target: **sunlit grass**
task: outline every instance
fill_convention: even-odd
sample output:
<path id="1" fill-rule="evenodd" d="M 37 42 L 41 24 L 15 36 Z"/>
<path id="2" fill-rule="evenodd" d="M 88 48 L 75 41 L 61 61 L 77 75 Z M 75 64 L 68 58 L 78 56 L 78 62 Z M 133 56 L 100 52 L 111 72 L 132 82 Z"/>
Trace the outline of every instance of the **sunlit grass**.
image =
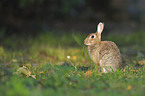
<path id="1" fill-rule="evenodd" d="M 5 96 L 20 95 L 24 96 L 33 95 L 37 95 L 41 96 L 46 95 L 69 95 L 71 96 L 78 95 L 82 96 L 87 95 L 108 95 L 112 96 L 121 95 L 144 95 L 145 81 L 145 68 L 144 63 L 145 65 L 144 59 L 145 33 L 141 32 L 124 35 L 113 35 L 103 36 L 103 40 L 110 40 L 115 42 L 119 47 L 121 51 L 123 58 L 123 63 L 127 65 L 122 69 L 115 72 L 106 74 L 100 73 L 93 71 L 94 63 L 90 59 L 87 50 L 86 46 L 84 46 L 83 41 L 87 35 L 87 34 L 67 32 L 63 34 L 63 32 L 52 31 L 50 32 L 45 32 L 34 38 L 9 38 L 4 39 L 2 44 L 0 47 L 0 83 L 0 95 Z M 36 79 L 29 77 L 25 74 L 14 74 L 18 69 L 23 66 L 27 67 L 30 70 L 32 75 L 36 75 Z"/>

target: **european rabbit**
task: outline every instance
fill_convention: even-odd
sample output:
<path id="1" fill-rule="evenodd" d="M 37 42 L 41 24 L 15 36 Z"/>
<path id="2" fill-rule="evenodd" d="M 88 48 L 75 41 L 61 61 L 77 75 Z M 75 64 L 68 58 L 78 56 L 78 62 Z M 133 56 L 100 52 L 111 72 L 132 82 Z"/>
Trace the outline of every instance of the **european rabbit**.
<path id="1" fill-rule="evenodd" d="M 101 41 L 101 34 L 103 30 L 104 26 L 104 25 L 105 24 L 100 22 L 97 27 L 97 31 L 96 33 L 92 33 L 88 35 L 86 39 L 84 40 L 84 44 L 88 46 L 88 52 L 90 56 L 90 58 L 93 60 L 94 64 L 95 62 L 97 67 L 97 64 L 99 69 L 97 70 L 100 71 L 100 68 L 103 73 L 113 72 L 111 71 L 115 71 L 118 69 L 116 68 L 121 68 L 122 64 L 122 56 L 121 56 L 119 48 L 118 48 L 114 42 L 110 41 Z"/>

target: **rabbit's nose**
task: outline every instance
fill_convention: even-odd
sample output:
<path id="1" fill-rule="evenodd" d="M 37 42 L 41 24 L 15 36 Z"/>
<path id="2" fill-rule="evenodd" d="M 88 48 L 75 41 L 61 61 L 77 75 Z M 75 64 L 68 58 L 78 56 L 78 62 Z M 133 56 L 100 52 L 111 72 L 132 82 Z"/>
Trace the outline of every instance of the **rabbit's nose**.
<path id="1" fill-rule="evenodd" d="M 89 43 L 84 42 L 85 45 L 89 46 L 91 44 Z"/>

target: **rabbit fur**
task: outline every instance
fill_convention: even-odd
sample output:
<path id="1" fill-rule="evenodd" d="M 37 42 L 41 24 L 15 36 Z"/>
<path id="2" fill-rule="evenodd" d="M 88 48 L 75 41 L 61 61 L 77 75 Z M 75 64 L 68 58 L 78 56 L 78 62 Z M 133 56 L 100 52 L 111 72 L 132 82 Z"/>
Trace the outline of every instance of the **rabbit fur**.
<path id="1" fill-rule="evenodd" d="M 101 41 L 101 34 L 103 30 L 104 26 L 104 25 L 105 24 L 100 22 L 97 27 L 97 31 L 96 33 L 92 33 L 88 35 L 86 39 L 84 40 L 84 44 L 88 46 L 88 52 L 90 57 L 96 65 L 97 66 L 99 67 L 98 70 L 99 71 L 103 72 L 101 73 L 106 73 L 110 72 L 115 71 L 119 68 L 121 68 L 122 64 L 122 59 L 119 48 L 117 46 L 114 42 L 110 41 Z"/>

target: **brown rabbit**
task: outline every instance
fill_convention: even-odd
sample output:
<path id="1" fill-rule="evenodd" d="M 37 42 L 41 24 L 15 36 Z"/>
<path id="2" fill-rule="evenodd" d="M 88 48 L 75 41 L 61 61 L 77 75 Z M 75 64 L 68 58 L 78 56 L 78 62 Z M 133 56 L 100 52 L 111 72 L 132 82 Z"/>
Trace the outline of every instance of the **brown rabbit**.
<path id="1" fill-rule="evenodd" d="M 122 64 L 122 59 L 119 48 L 118 48 L 114 42 L 110 41 L 101 41 L 101 34 L 103 30 L 104 26 L 104 25 L 105 24 L 100 22 L 97 27 L 97 31 L 96 33 L 92 33 L 88 35 L 86 39 L 84 40 L 84 44 L 87 45 L 88 45 L 88 52 L 90 56 L 90 57 L 93 61 L 94 62 L 96 63 L 96 66 L 97 64 L 99 69 L 98 70 L 99 72 L 101 67 L 101 71 L 104 73 L 113 72 L 111 71 L 115 71 L 118 69 L 116 68 L 121 68 Z"/>

